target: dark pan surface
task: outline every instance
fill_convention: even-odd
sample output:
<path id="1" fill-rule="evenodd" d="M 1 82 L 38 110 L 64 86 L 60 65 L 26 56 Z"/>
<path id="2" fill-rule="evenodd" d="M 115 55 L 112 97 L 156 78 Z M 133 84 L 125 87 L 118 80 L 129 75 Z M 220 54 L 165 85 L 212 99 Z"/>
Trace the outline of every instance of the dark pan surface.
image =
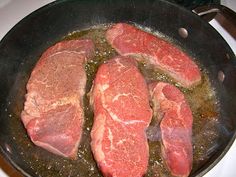
<path id="1" fill-rule="evenodd" d="M 73 0 L 69 1 L 61 1 L 52 3 L 36 11 L 24 19 L 13 28 L 4 38 L 0 44 L 0 76 L 1 80 L 0 89 L 0 102 L 1 106 L 0 113 L 0 148 L 3 155 L 17 168 L 22 171 L 27 175 L 33 176 L 38 175 L 33 168 L 30 168 L 29 162 L 23 161 L 21 156 L 33 155 L 46 158 L 49 162 L 52 156 L 47 152 L 35 147 L 33 152 L 24 152 L 15 139 L 28 139 L 26 133 L 20 120 L 20 113 L 23 108 L 25 88 L 29 75 L 41 54 L 49 47 L 71 32 L 86 29 L 92 26 L 106 23 L 125 22 L 133 22 L 159 31 L 177 42 L 182 47 L 191 53 L 208 72 L 211 83 L 216 90 L 216 93 L 220 103 L 220 118 L 222 135 L 220 139 L 221 143 L 217 152 L 213 154 L 200 168 L 191 174 L 193 176 L 201 176 L 213 167 L 223 156 L 227 151 L 235 138 L 236 116 L 236 81 L 236 61 L 233 53 L 227 44 L 215 30 L 197 16 L 177 6 L 161 1 L 154 1 L 150 0 L 142 1 L 93 1 Z M 61 169 L 50 168 L 50 165 L 42 168 L 42 170 L 47 170 L 47 176 L 58 175 Z M 188 30 L 188 38 L 183 38 L 179 35 L 178 29 L 182 27 Z M 73 161 L 65 160 L 62 158 L 54 156 L 58 163 L 73 164 Z M 223 83 L 218 79 L 219 73 L 224 73 L 225 77 Z M 32 144 L 24 144 L 23 146 L 32 146 Z M 82 172 L 79 176 L 86 176 Z M 13 131 L 23 130 L 18 132 Z"/>

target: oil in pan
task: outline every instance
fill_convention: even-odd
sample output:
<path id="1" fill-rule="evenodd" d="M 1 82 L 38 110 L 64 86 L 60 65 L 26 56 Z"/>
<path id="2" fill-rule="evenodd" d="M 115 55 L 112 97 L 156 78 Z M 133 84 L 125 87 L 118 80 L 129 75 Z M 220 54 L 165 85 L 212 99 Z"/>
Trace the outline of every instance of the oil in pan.
<path id="1" fill-rule="evenodd" d="M 105 32 L 109 25 L 101 25 L 83 31 L 73 32 L 63 38 L 62 40 L 68 40 L 82 38 L 92 39 L 95 43 L 96 53 L 94 59 L 90 61 L 86 64 L 87 81 L 86 90 L 86 94 L 84 100 L 85 120 L 83 133 L 78 153 L 78 159 L 74 160 L 66 159 L 52 154 L 34 145 L 30 140 L 20 120 L 20 115 L 23 108 L 24 96 L 26 92 L 25 86 L 29 77 L 30 73 L 24 73 L 19 76 L 18 79 L 21 83 L 18 88 L 12 92 L 18 98 L 16 103 L 13 100 L 8 112 L 12 112 L 10 121 L 11 133 L 18 152 L 20 152 L 21 159 L 27 163 L 30 169 L 34 172 L 34 176 L 52 177 L 55 176 L 76 176 L 80 177 L 87 176 L 99 177 L 102 176 L 93 157 L 90 145 L 90 133 L 93 122 L 93 113 L 89 103 L 89 92 L 92 86 L 92 82 L 94 78 L 99 65 L 117 54 L 106 41 L 105 36 Z M 208 78 L 207 72 L 202 69 L 202 76 L 203 80 L 201 84 L 190 90 L 184 89 L 174 82 L 164 74 L 154 69 L 146 63 L 139 63 L 140 70 L 148 81 L 156 80 L 168 82 L 176 85 L 185 95 L 189 103 L 194 116 L 193 125 L 193 148 L 194 152 L 193 157 L 193 172 L 203 165 L 217 149 L 219 146 L 218 139 L 219 141 L 219 112 L 219 108 L 216 96 Z M 158 176 L 171 176 L 168 171 L 161 157 L 161 145 L 159 141 L 149 141 L 149 154 L 150 154 L 148 170 L 145 176 L 149 177 Z M 151 125 L 156 124 L 153 120 Z M 155 32 L 155 35 L 160 34 Z M 163 35 L 159 36 L 163 38 Z"/>

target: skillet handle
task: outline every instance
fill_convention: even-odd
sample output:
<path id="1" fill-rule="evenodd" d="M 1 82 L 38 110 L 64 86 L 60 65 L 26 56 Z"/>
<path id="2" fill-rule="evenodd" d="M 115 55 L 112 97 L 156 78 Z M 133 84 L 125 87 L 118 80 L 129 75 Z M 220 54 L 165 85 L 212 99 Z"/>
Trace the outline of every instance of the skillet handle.
<path id="1" fill-rule="evenodd" d="M 225 29 L 235 40 L 236 38 L 236 13 L 232 10 L 222 5 L 204 5 L 206 6 L 201 6 L 196 8 L 193 10 L 191 11 L 193 12 L 201 17 L 208 22 L 209 22 L 214 19 L 215 20 Z"/>

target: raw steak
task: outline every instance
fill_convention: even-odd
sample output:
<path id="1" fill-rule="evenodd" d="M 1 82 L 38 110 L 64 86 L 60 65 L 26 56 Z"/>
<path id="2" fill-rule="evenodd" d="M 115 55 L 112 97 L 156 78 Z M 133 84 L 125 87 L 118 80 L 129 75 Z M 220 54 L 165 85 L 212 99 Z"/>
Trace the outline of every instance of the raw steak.
<path id="1" fill-rule="evenodd" d="M 192 133 L 192 123 L 193 119 L 191 110 L 182 93 L 174 86 L 167 83 L 160 82 L 158 83 L 153 83 L 149 85 L 152 100 L 154 104 L 153 108 L 157 113 L 159 119 L 161 119 L 160 126 L 162 141 L 162 154 L 163 158 L 167 165 L 172 175 L 182 177 L 188 176 L 191 170 L 192 166 L 192 160 L 193 156 L 191 139 Z"/>
<path id="2" fill-rule="evenodd" d="M 101 65 L 96 75 L 92 92 L 91 102 L 94 109 L 94 122 L 91 134 L 92 141 L 91 144 L 92 150 L 96 161 L 104 176 L 115 177 L 140 177 L 144 175 L 147 169 L 149 154 L 149 149 L 146 136 L 145 131 L 151 121 L 152 113 L 149 103 L 149 96 L 147 86 L 145 81 L 138 69 L 136 61 L 131 58 L 118 56 Z"/>
<path id="3" fill-rule="evenodd" d="M 92 40 L 72 40 L 70 41 L 66 41 L 60 42 L 48 49 L 41 57 L 32 72 L 29 80 L 27 84 L 27 89 L 26 100 L 24 105 L 24 109 L 21 115 L 21 118 L 27 130 L 29 136 L 35 144 L 51 152 L 65 157 L 76 158 L 77 154 L 77 151 L 81 136 L 83 123 L 84 119 L 83 114 L 82 100 L 85 92 L 86 76 L 84 65 L 87 60 L 93 56 L 94 50 L 94 46 Z"/>
<path id="4" fill-rule="evenodd" d="M 201 79 L 201 75 L 198 67 L 189 56 L 173 45 L 167 42 L 162 39 L 141 30 L 133 26 L 123 23 L 119 23 L 112 26 L 106 33 L 106 38 L 113 48 L 115 48 L 120 55 L 127 56 L 129 55 L 134 56 L 138 59 L 142 60 L 145 59 L 149 63 L 153 65 L 167 74 L 184 87 L 188 88 L 193 86 L 199 83 Z"/>

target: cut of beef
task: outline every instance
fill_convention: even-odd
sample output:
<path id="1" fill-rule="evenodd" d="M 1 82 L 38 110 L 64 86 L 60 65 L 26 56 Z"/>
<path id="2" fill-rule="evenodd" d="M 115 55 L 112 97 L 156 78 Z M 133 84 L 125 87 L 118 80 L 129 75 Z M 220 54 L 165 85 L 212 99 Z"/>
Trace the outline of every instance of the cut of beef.
<path id="1" fill-rule="evenodd" d="M 78 146 L 81 138 L 83 122 L 84 120 L 83 115 L 83 104 L 82 99 L 85 93 L 86 75 L 84 65 L 87 60 L 93 56 L 94 50 L 94 46 L 92 40 L 72 40 L 70 41 L 66 41 L 60 42 L 48 49 L 41 57 L 32 72 L 29 80 L 27 84 L 27 89 L 26 100 L 24 105 L 24 109 L 21 115 L 21 118 L 27 130 L 29 136 L 35 144 L 51 152 L 65 157 L 76 158 Z"/>
<path id="2" fill-rule="evenodd" d="M 175 176 L 184 177 L 188 176 L 191 170 L 192 166 L 192 160 L 193 156 L 192 147 L 192 123 L 193 119 L 191 110 L 182 93 L 176 87 L 171 85 L 167 83 L 160 82 L 158 83 L 153 83 L 149 85 L 151 95 L 153 103 L 153 107 L 154 111 L 157 111 L 157 116 L 160 120 L 160 129 L 162 141 L 162 154 L 163 158 L 167 165 L 170 170 L 171 174 Z"/>
<path id="3" fill-rule="evenodd" d="M 123 23 L 119 23 L 112 26 L 106 33 L 106 38 L 110 44 L 114 47 L 119 54 L 125 56 L 129 55 L 134 56 L 138 59 L 142 60 L 145 59 L 149 63 L 153 65 L 157 68 L 161 70 L 170 76 L 180 84 L 184 87 L 188 88 L 193 86 L 199 83 L 201 79 L 201 75 L 198 67 L 189 56 L 173 45 L 167 42 L 162 39 L 141 30 L 130 25 Z"/>
<path id="4" fill-rule="evenodd" d="M 100 66 L 96 75 L 92 92 L 91 100 L 94 110 L 94 122 L 91 134 L 92 141 L 91 144 L 92 150 L 96 161 L 104 176 L 121 177 L 140 177 L 145 174 L 148 165 L 149 151 L 145 130 L 151 121 L 152 113 L 149 103 L 149 96 L 147 86 L 145 81 L 138 69 L 136 61 L 131 58 L 118 56 L 108 61 Z"/>

